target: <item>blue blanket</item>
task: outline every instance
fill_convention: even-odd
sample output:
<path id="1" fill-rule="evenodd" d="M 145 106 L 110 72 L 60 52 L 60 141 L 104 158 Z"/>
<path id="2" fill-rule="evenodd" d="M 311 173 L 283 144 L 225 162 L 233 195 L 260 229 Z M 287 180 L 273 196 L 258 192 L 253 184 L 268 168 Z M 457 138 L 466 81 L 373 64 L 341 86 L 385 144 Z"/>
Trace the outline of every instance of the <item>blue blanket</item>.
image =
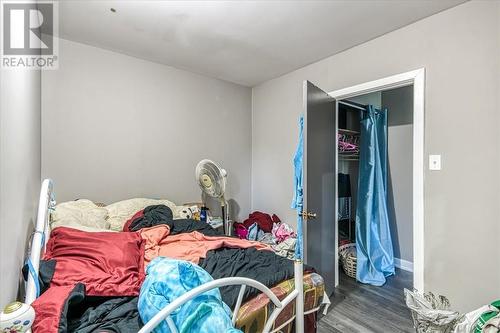
<path id="1" fill-rule="evenodd" d="M 174 300 L 189 291 L 203 284 L 213 280 L 209 274 L 197 265 L 186 261 L 157 256 L 147 267 L 146 272 L 147 276 L 141 288 L 138 305 L 140 317 L 144 323 L 148 321 L 162 309 Z M 194 332 L 205 333 L 242 332 L 233 327 L 231 320 L 231 311 L 226 304 L 222 302 L 221 295 L 219 289 L 213 289 L 202 294 L 189 301 L 179 308 L 173 311 L 171 316 L 179 332 L 183 333 Z M 171 333 L 165 321 L 153 331 L 157 333 Z"/>

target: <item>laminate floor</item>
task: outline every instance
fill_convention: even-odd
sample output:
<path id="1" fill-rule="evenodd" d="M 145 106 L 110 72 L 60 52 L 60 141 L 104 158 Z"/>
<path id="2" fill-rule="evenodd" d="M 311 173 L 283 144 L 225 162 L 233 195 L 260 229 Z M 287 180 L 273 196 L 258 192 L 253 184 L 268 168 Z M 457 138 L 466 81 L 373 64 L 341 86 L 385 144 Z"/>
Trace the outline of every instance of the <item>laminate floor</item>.
<path id="1" fill-rule="evenodd" d="M 395 276 L 388 278 L 388 282 L 382 288 L 358 283 L 341 271 L 340 276 L 340 282 L 331 299 L 332 304 L 327 315 L 320 319 L 318 326 L 318 333 L 360 333 L 371 332 L 380 333 L 403 332 L 415 332 L 412 322 L 411 315 L 404 302 L 403 288 L 412 289 L 412 273 L 397 269 Z"/>

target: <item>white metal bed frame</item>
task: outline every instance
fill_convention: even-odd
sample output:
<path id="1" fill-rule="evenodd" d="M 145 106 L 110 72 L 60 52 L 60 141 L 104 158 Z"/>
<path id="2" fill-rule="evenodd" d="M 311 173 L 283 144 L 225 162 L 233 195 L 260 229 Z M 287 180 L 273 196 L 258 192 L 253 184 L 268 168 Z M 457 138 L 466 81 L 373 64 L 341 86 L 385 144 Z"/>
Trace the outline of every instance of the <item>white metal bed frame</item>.
<path id="1" fill-rule="evenodd" d="M 179 333 L 170 315 L 176 309 L 188 301 L 209 290 L 221 287 L 235 285 L 241 285 L 235 308 L 233 310 L 232 321 L 234 326 L 243 300 L 244 293 L 247 286 L 255 288 L 264 293 L 274 304 L 275 308 L 268 317 L 264 327 L 263 333 L 269 333 L 276 319 L 284 308 L 294 300 L 296 303 L 296 313 L 295 318 L 291 318 L 286 324 L 295 319 L 295 333 L 304 333 L 304 305 L 303 282 L 303 260 L 294 260 L 294 275 L 295 289 L 281 301 L 276 296 L 268 287 L 257 281 L 248 278 L 232 277 L 219 279 L 209 282 L 191 290 L 175 300 L 160 311 L 149 321 L 143 327 L 138 333 L 148 333 L 153 331 L 164 319 L 172 332 L 173 333 Z M 38 275 L 40 258 L 45 249 L 46 244 L 48 240 L 50 231 L 49 222 L 50 213 L 55 205 L 53 183 L 51 179 L 45 179 L 42 183 L 40 194 L 36 224 L 32 239 L 29 256 L 29 260 L 31 265 L 26 287 L 25 303 L 30 304 L 38 297 L 38 281 L 35 281 Z M 319 307 L 307 312 L 310 313 L 319 310 Z M 274 329 L 278 331 L 281 327 Z"/>

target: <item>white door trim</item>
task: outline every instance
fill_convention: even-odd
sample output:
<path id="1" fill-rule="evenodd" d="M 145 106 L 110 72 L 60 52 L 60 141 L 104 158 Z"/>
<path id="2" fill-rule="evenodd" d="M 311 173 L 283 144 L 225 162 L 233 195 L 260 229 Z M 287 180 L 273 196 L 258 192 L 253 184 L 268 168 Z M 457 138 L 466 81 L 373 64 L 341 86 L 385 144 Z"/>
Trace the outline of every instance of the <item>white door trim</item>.
<path id="1" fill-rule="evenodd" d="M 372 92 L 405 86 L 413 85 L 414 100 L 413 105 L 413 287 L 417 289 L 421 292 L 424 292 L 424 119 L 425 97 L 425 68 L 415 70 L 395 75 L 330 92 L 329 94 L 337 100 L 365 94 Z M 338 269 L 336 269 L 335 286 L 339 283 Z M 336 246 L 335 263 L 338 268 L 338 250 Z M 338 226 L 336 222 L 336 238 L 338 238 Z M 336 241 L 338 245 L 338 239 Z"/>

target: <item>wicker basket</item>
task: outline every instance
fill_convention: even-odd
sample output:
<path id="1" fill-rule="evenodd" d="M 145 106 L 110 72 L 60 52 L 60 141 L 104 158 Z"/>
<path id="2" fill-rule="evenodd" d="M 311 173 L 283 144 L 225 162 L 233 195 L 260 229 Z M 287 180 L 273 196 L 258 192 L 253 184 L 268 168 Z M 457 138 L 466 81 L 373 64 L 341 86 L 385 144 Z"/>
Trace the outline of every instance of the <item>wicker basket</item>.
<path id="1" fill-rule="evenodd" d="M 356 277 L 357 258 L 356 255 L 356 243 L 350 243 L 349 244 L 343 245 L 339 247 L 339 255 L 344 272 L 350 277 L 355 279 Z"/>

